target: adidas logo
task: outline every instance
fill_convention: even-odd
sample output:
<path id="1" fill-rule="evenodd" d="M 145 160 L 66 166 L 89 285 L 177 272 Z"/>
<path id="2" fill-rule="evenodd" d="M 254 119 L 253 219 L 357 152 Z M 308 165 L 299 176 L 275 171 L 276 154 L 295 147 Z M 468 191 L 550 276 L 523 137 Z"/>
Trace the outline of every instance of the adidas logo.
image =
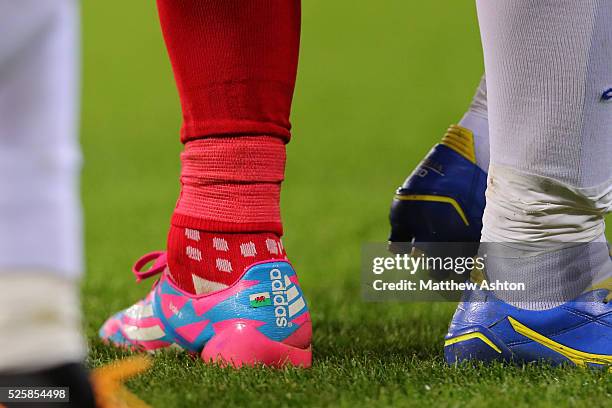
<path id="1" fill-rule="evenodd" d="M 274 313 L 277 327 L 289 327 L 293 324 L 289 320 L 303 309 L 306 305 L 295 284 L 293 284 L 287 275 L 283 276 L 282 272 L 278 269 L 272 269 L 269 274 L 271 282 L 272 304 L 274 307 Z"/>

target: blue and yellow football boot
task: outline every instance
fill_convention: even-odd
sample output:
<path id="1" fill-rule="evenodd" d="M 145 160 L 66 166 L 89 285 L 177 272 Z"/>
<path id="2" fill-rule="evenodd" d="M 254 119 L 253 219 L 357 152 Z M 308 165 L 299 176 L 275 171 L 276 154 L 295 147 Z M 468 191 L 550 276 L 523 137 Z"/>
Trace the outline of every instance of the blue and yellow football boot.
<path id="1" fill-rule="evenodd" d="M 396 192 L 390 211 L 391 234 L 389 238 L 390 248 L 394 253 L 404 246 L 399 243 L 413 243 L 415 247 L 432 255 L 428 248 L 420 248 L 420 244 L 440 242 L 449 242 L 468 243 L 464 255 L 471 255 L 476 252 L 480 238 L 485 200 L 487 173 L 477 166 L 473 134 L 470 130 L 457 125 L 451 125 L 440 143 L 435 146 Z"/>
<path id="2" fill-rule="evenodd" d="M 496 298 L 490 291 L 476 290 L 467 293 L 455 312 L 445 339 L 444 352 L 447 363 L 452 364 L 463 361 L 476 360 L 488 362 L 497 360 L 518 363 L 542 361 L 557 365 L 566 363 L 586 367 L 608 368 L 612 371 L 612 284 L 609 280 L 605 285 L 584 294 L 575 300 L 547 310 L 535 311 L 516 308 Z"/>

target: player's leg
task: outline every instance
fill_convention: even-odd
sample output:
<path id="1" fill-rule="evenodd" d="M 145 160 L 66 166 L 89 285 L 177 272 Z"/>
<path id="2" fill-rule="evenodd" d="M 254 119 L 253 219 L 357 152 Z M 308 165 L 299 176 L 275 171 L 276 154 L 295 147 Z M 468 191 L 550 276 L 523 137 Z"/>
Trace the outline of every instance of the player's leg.
<path id="1" fill-rule="evenodd" d="M 474 141 L 474 153 L 477 166 L 486 173 L 488 170 L 490 158 L 489 133 L 487 101 L 487 91 L 486 76 L 483 75 L 474 95 L 470 105 L 468 109 L 457 125 L 472 132 Z"/>
<path id="2" fill-rule="evenodd" d="M 469 108 L 458 125 L 451 125 L 440 143 L 435 146 L 396 192 L 390 213 L 391 231 L 389 239 L 391 250 L 402 251 L 406 249 L 404 242 L 414 242 L 415 246 L 430 253 L 439 249 L 426 243 L 435 242 L 459 242 L 466 243 L 464 249 L 467 254 L 473 254 L 476 250 L 480 237 L 485 200 L 486 179 L 489 163 L 489 135 L 487 113 L 487 93 L 485 76 L 483 76 Z"/>
<path id="3" fill-rule="evenodd" d="M 296 74 L 299 47 L 300 13 L 299 1 L 218 1 L 186 1 L 179 5 L 172 1 L 158 1 L 162 27 L 180 95 L 184 120 L 181 134 L 185 149 L 182 155 L 181 194 L 174 213 L 168 243 L 169 265 L 175 280 L 185 290 L 199 294 L 233 284 L 246 267 L 254 262 L 273 258 L 284 259 L 281 251 L 270 251 L 267 247 L 277 248 L 282 230 L 279 205 L 280 185 L 284 177 L 285 146 L 290 136 L 289 116 Z M 187 231 L 199 231 L 199 240 L 192 239 Z M 216 263 L 217 257 L 228 262 Z M 186 250 L 193 247 L 193 254 Z M 202 261 L 197 255 L 201 251 Z"/>
<path id="4" fill-rule="evenodd" d="M 452 322 L 446 344 L 446 354 L 449 361 L 471 358 L 510 358 L 529 361 L 543 359 L 556 363 L 568 362 L 599 366 L 612 363 L 612 341 L 610 291 L 612 264 L 604 234 L 604 218 L 612 203 L 612 167 L 609 161 L 612 156 L 612 108 L 605 96 L 612 83 L 612 28 L 609 23 L 612 13 L 612 3 L 598 0 L 572 1 L 515 0 L 511 2 L 477 2 L 487 72 L 491 155 L 481 250 L 487 251 L 486 274 L 489 281 L 524 282 L 525 290 L 474 291 L 460 306 Z"/>
<path id="5" fill-rule="evenodd" d="M 193 351 L 203 351 L 203 358 L 233 358 L 238 365 L 256 360 L 278 365 L 281 358 L 295 364 L 310 365 L 310 318 L 293 269 L 287 262 L 280 238 L 282 234 L 279 203 L 281 183 L 284 177 L 285 145 L 290 139 L 289 117 L 297 67 L 300 30 L 300 0 L 189 0 L 183 1 L 157 0 L 162 28 L 172 64 L 183 111 L 182 141 L 186 147 L 182 154 L 181 193 L 172 218 L 166 254 L 155 257 L 158 271 L 168 264 L 156 295 L 136 308 L 149 317 L 148 301 L 158 302 L 174 311 L 162 316 L 162 324 L 155 330 L 121 313 L 108 321 L 100 333 L 113 343 L 154 348 L 175 344 Z M 247 355 L 235 324 L 248 326 L 243 330 L 257 346 L 251 347 L 255 354 Z M 235 320 L 240 316 L 251 320 L 249 324 Z M 163 329 L 167 325 L 173 328 L 174 335 Z M 231 296 L 235 299 L 231 304 L 225 301 Z M 183 294 L 177 304 L 177 294 Z"/>
<path id="6" fill-rule="evenodd" d="M 16 385 L 73 385 L 73 402 L 87 406 L 91 397 L 84 371 L 79 367 L 85 356 L 85 346 L 81 331 L 78 279 L 82 271 L 81 215 L 78 194 L 78 177 L 80 169 L 80 156 L 77 139 L 78 89 L 78 5 L 74 0 L 45 1 L 27 0 L 22 1 L 0 0 L 0 123 L 0 264 L 0 383 Z"/>

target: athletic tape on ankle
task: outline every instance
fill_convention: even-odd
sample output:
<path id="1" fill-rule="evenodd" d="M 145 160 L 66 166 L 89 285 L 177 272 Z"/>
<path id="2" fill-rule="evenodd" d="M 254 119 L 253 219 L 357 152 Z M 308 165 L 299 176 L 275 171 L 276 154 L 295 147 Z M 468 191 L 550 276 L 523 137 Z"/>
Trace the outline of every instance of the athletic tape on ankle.
<path id="1" fill-rule="evenodd" d="M 236 182 L 241 183 L 279 183 L 283 181 L 284 175 L 286 156 L 285 142 L 277 137 L 267 136 L 244 136 L 242 137 L 217 137 L 194 140 L 186 144 L 185 150 L 181 155 L 182 168 L 181 177 L 184 184 L 198 185 Z"/>
<path id="2" fill-rule="evenodd" d="M 499 242 L 522 245 L 535 252 L 553 249 L 559 249 L 559 245 L 580 242 L 591 242 L 605 232 L 604 216 L 612 209 L 612 179 L 602 185 L 586 188 L 577 188 L 549 178 L 527 173 L 511 168 L 491 164 L 486 195 L 487 201 L 483 221 L 482 242 Z"/>
<path id="3" fill-rule="evenodd" d="M 284 140 L 269 136 L 245 136 L 243 137 L 222 137 L 201 139 L 189 142 L 181 156 L 182 164 L 181 181 L 182 185 L 181 196 L 176 208 L 172 224 L 210 231 L 219 231 L 252 232 L 262 230 L 283 234 L 280 215 L 280 189 L 284 176 L 286 156 Z"/>

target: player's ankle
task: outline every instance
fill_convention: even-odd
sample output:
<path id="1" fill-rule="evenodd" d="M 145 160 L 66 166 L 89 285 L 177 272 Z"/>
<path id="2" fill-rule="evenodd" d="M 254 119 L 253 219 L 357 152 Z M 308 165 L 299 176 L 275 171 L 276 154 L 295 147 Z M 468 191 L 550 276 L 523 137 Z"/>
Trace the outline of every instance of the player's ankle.
<path id="1" fill-rule="evenodd" d="M 238 137 L 222 137 L 199 139 L 187 143 L 181 157 L 181 193 L 173 218 L 173 224 L 201 230 L 231 232 L 260 231 L 272 231 L 282 235 L 280 215 L 280 190 L 284 175 L 286 157 L 284 141 L 276 137 L 266 136 L 242 136 Z"/>
<path id="2" fill-rule="evenodd" d="M 176 283 L 186 291 L 199 294 L 223 289 L 237 281 L 247 267 L 254 263 L 271 259 L 284 259 L 284 252 L 279 237 L 283 234 L 280 216 L 280 187 L 284 177 L 285 155 L 285 141 L 273 136 L 206 137 L 188 142 L 182 155 L 181 194 L 174 213 L 168 240 L 168 260 L 171 274 Z"/>
<path id="3" fill-rule="evenodd" d="M 503 300 L 521 308 L 536 310 L 548 309 L 572 300 L 599 282 L 612 277 L 612 264 L 605 235 L 605 221 L 606 201 L 602 200 L 601 187 L 579 188 L 554 179 L 529 173 L 506 166 L 491 165 L 482 233 L 481 254 L 487 254 L 486 273 L 489 280 L 521 284 L 525 286 L 522 290 L 503 290 L 495 294 Z"/>
<path id="4" fill-rule="evenodd" d="M 202 294 L 224 289 L 236 282 L 248 267 L 256 263 L 275 259 L 284 260 L 286 256 L 282 243 L 278 235 L 272 232 L 210 232 L 196 229 L 174 226 L 170 230 L 168 241 L 168 262 L 170 274 L 177 285 L 185 291 L 196 294 Z"/>

